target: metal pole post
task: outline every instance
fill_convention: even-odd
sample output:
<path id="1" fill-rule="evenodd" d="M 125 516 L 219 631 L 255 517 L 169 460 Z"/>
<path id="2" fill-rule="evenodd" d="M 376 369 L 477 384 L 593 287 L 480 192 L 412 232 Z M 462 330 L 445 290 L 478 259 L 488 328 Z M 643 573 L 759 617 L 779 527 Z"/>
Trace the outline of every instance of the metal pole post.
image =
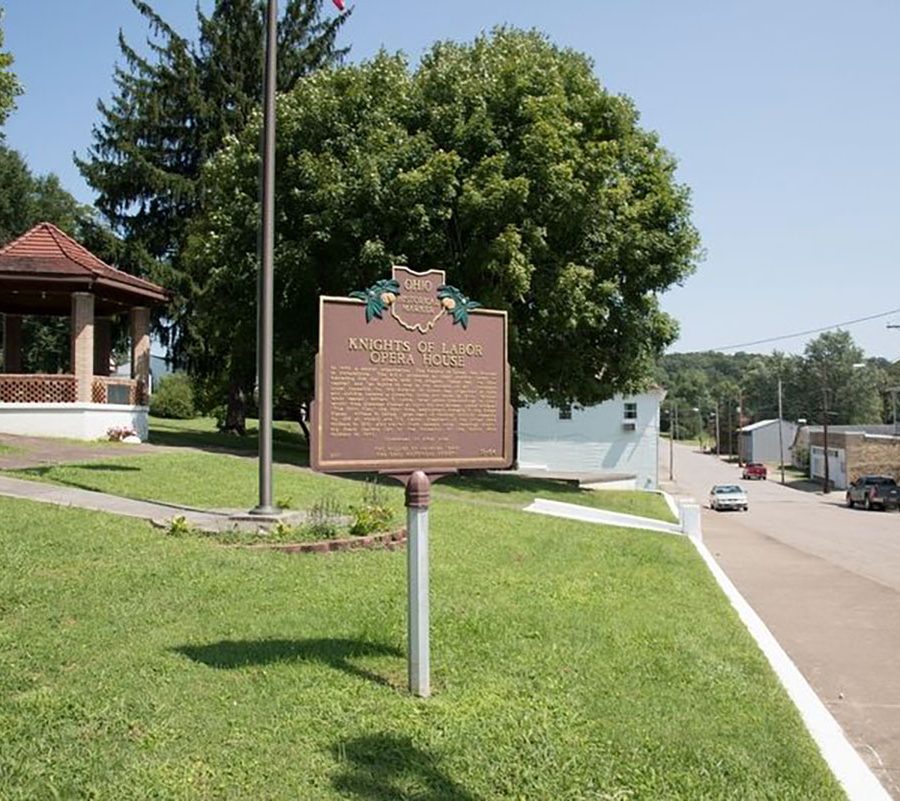
<path id="1" fill-rule="evenodd" d="M 267 15 L 264 95 L 262 193 L 262 228 L 261 261 L 258 290 L 258 340 L 257 349 L 259 392 L 259 503 L 251 512 L 260 515 L 273 514 L 278 511 L 272 504 L 272 422 L 273 372 L 274 218 L 275 132 L 276 55 L 277 41 L 277 0 L 268 0 Z"/>
<path id="2" fill-rule="evenodd" d="M 670 431 L 669 464 L 669 480 L 672 481 L 674 476 L 673 468 L 674 464 L 674 412 L 673 414 L 674 405 L 671 406 L 669 411 L 670 425 Z"/>
<path id="3" fill-rule="evenodd" d="M 407 528 L 408 612 L 408 679 L 409 689 L 412 694 L 422 697 L 430 697 L 429 590 L 428 547 L 428 508 L 430 500 L 430 480 L 424 472 L 416 471 L 410 478 L 406 486 Z"/>
<path id="4" fill-rule="evenodd" d="M 784 454 L 783 442 L 782 399 L 782 381 L 779 376 L 778 383 L 778 415 L 779 437 L 779 455 L 781 474 L 781 483 L 785 485 Z"/>
<path id="5" fill-rule="evenodd" d="M 742 431 L 740 433 L 736 433 L 737 446 L 738 466 L 743 466 L 742 456 L 743 458 L 743 440 Z M 739 431 L 743 428 L 743 412 L 742 391 L 739 391 L 739 395 L 738 418 L 737 427 Z"/>
<path id="6" fill-rule="evenodd" d="M 827 494 L 830 492 L 829 483 L 829 467 L 828 444 L 828 414 L 827 391 L 827 387 L 823 385 L 823 435 L 824 467 L 823 494 Z"/>
<path id="7" fill-rule="evenodd" d="M 900 387 L 893 387 L 889 388 L 892 398 L 892 414 L 893 430 L 894 436 L 900 435 L 900 428 L 898 428 L 897 409 L 897 395 L 900 391 Z"/>
<path id="8" fill-rule="evenodd" d="M 717 458 L 720 458 L 721 454 L 720 441 L 720 434 L 719 411 L 719 404 L 717 400 L 715 416 L 716 436 L 716 450 Z"/>

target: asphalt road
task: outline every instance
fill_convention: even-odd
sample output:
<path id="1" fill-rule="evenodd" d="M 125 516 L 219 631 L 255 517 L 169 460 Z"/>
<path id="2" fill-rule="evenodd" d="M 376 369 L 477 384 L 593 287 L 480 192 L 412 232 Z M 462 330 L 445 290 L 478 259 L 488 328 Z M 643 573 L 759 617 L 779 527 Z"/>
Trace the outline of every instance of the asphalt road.
<path id="1" fill-rule="evenodd" d="M 771 468 L 768 481 L 742 481 L 740 468 L 686 446 L 676 446 L 674 454 L 674 482 L 668 483 L 668 447 L 661 447 L 663 486 L 679 498 L 692 497 L 702 505 L 703 540 L 743 596 L 752 605 L 844 729 L 849 738 L 892 796 L 900 801 L 900 513 L 845 508 L 843 491 L 828 494 L 781 485 Z M 749 512 L 714 512 L 708 508 L 708 492 L 713 483 L 738 482 L 749 492 Z"/>

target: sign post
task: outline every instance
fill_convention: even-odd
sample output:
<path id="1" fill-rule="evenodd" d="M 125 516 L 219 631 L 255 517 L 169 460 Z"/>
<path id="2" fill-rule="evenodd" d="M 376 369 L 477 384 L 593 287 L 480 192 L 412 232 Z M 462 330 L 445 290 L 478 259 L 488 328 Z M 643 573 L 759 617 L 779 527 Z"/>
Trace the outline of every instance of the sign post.
<path id="1" fill-rule="evenodd" d="M 512 463 L 512 415 L 507 357 L 507 313 L 486 309 L 446 282 L 443 270 L 418 272 L 396 265 L 391 276 L 347 297 L 320 297 L 319 351 L 316 360 L 315 399 L 311 406 L 311 467 L 320 472 L 379 472 L 402 482 L 406 486 L 408 570 L 408 667 L 410 692 L 423 698 L 430 695 L 428 563 L 428 511 L 431 483 L 462 468 L 506 468 Z"/>
<path id="2" fill-rule="evenodd" d="M 430 697 L 429 588 L 428 553 L 428 508 L 430 500 L 430 481 L 425 473 L 418 471 L 413 473 L 406 485 L 407 529 L 408 625 L 408 685 L 411 693 L 421 697 Z"/>

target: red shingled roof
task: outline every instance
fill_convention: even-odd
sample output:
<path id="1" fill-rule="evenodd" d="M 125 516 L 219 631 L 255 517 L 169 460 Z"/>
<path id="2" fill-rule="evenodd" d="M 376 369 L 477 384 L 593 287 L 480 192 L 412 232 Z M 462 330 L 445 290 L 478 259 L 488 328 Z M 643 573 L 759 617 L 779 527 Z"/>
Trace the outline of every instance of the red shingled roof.
<path id="1" fill-rule="evenodd" d="M 169 294 L 162 287 L 117 269 L 107 264 L 51 223 L 43 222 L 0 249 L 0 278 L 12 279 L 18 276 L 29 282 L 57 278 L 80 284 L 79 278 L 84 278 L 88 289 L 114 290 L 155 302 L 166 302 Z"/>

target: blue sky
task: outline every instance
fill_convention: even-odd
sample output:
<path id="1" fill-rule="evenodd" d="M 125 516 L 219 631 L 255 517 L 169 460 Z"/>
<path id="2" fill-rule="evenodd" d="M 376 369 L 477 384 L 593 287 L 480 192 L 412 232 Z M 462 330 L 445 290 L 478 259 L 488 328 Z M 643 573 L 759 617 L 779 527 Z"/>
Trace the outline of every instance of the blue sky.
<path id="1" fill-rule="evenodd" d="M 424 2 L 420 0 L 357 0 L 341 41 L 351 47 L 351 60 L 365 59 L 381 48 L 405 51 L 414 61 L 436 39 L 470 40 L 481 31 L 502 23 L 541 29 L 556 43 L 588 53 L 604 86 L 635 99 L 645 127 L 655 130 L 679 162 L 678 178 L 693 189 L 694 220 L 703 238 L 707 256 L 695 274 L 663 297 L 663 307 L 679 320 L 682 334 L 672 351 L 716 349 L 899 310 L 897 256 L 900 246 L 900 52 L 895 39 L 900 26 L 900 5 L 893 0 L 728 3 L 602 0 L 562 3 L 516 0 Z M 72 152 L 86 153 L 99 99 L 110 98 L 119 27 L 133 45 L 142 43 L 147 30 L 128 0 L 3 0 L 6 43 L 26 91 L 6 127 L 8 144 L 23 153 L 34 173 L 54 172 L 75 196 L 88 203 L 93 197 L 72 163 Z M 886 323 L 900 324 L 900 312 L 846 327 L 868 354 L 900 359 L 900 329 L 886 329 Z M 194 33 L 194 0 L 156 0 L 150 3 L 182 33 Z M 744 348 L 756 352 L 802 352 L 807 336 Z"/>

